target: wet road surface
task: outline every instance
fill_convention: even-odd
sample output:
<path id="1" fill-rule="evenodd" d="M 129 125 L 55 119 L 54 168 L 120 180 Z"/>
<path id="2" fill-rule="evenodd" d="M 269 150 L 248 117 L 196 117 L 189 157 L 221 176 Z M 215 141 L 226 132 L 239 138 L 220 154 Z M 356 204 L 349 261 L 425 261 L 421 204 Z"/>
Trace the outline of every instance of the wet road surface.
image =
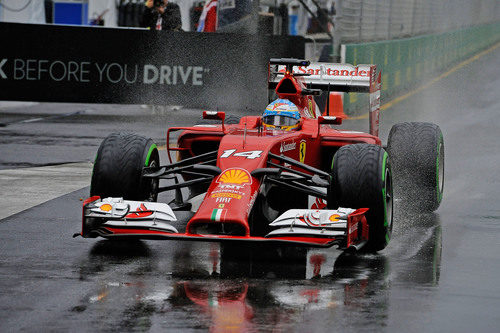
<path id="1" fill-rule="evenodd" d="M 500 295 L 497 278 L 500 274 L 500 206 L 500 181 L 498 175 L 500 118 L 500 50 L 497 49 L 432 86 L 385 111 L 382 117 L 382 138 L 386 139 L 391 124 L 402 121 L 428 121 L 438 123 L 444 132 L 446 155 L 446 173 L 444 201 L 436 213 L 423 215 L 405 213 L 396 205 L 393 239 L 387 248 L 376 255 L 346 256 L 333 249 L 288 252 L 266 248 L 238 253 L 222 251 L 218 244 L 152 241 L 127 243 L 71 238 L 80 228 L 80 199 L 87 196 L 88 188 L 81 189 L 0 220 L 0 331 L 204 331 L 258 331 L 329 332 L 333 331 L 446 332 L 491 332 L 497 330 Z M 2 168 L 91 161 L 100 142 L 109 132 L 119 129 L 132 130 L 163 141 L 165 126 L 193 123 L 198 117 L 198 112 L 180 110 L 160 115 L 138 106 L 103 106 L 44 104 L 20 110 L 11 109 L 0 111 L 5 127 L 0 128 L 0 152 Z M 63 115 L 39 121 L 19 122 L 41 116 Z M 365 120 L 347 123 L 355 129 L 366 124 Z"/>

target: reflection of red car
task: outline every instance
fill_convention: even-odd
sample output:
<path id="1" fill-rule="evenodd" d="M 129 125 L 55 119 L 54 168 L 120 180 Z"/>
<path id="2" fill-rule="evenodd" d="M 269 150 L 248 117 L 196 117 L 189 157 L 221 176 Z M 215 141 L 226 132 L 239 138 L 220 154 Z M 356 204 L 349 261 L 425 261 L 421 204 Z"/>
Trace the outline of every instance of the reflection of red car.
<path id="1" fill-rule="evenodd" d="M 220 286 L 215 285 L 208 289 L 205 284 L 198 285 L 193 282 L 184 282 L 183 285 L 186 296 L 192 301 L 203 308 L 205 311 L 211 315 L 211 323 L 213 326 L 211 331 L 233 331 L 235 332 L 248 331 L 251 325 L 250 321 L 253 317 L 253 311 L 251 306 L 246 303 L 246 299 L 248 291 L 248 283 L 240 283 L 229 287 L 219 282 Z"/>
<path id="2" fill-rule="evenodd" d="M 412 199 L 419 207 L 434 210 L 441 202 L 444 152 L 441 132 L 436 125 L 420 123 L 397 124 L 389 136 L 388 153 L 382 148 L 378 133 L 378 117 L 380 101 L 380 74 L 374 65 L 323 64 L 293 59 L 272 59 L 270 63 L 269 85 L 279 97 L 295 105 L 300 113 L 300 123 L 296 131 L 287 131 L 266 127 L 260 116 L 248 116 L 237 119 L 222 112 L 203 112 L 205 123 L 189 127 L 178 127 L 167 129 L 167 153 L 177 152 L 177 161 L 160 166 L 157 148 L 151 140 L 134 134 L 114 133 L 105 139 L 98 150 L 91 183 L 91 197 L 84 202 L 82 237 L 173 239 L 232 242 L 244 241 L 289 244 L 307 246 L 338 246 L 342 248 L 377 250 L 383 249 L 389 241 L 392 225 L 393 187 L 391 165 L 405 166 L 405 171 L 414 184 L 410 192 L 419 191 L 418 199 Z M 335 92 L 370 92 L 370 134 L 332 128 L 328 125 L 342 124 L 343 112 L 331 114 L 340 107 L 329 102 Z M 326 90 L 330 95 L 325 112 L 320 111 L 312 97 Z M 168 204 L 155 202 L 158 192 L 175 191 L 175 200 Z M 176 148 L 170 145 L 171 134 L 180 130 Z M 190 188 L 189 198 L 183 198 L 182 188 Z M 171 179 L 168 184 L 160 187 L 160 179 Z M 419 144 L 412 142 L 417 135 Z"/>

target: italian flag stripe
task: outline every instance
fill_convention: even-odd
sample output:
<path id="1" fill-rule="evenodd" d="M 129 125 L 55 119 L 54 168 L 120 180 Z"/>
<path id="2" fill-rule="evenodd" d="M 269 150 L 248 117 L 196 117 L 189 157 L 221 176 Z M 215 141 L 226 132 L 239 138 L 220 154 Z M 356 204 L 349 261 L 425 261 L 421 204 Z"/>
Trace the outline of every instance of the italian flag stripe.
<path id="1" fill-rule="evenodd" d="M 221 220 L 221 216 L 223 212 L 223 209 L 214 209 L 211 216 L 211 220 L 214 221 L 219 221 Z"/>

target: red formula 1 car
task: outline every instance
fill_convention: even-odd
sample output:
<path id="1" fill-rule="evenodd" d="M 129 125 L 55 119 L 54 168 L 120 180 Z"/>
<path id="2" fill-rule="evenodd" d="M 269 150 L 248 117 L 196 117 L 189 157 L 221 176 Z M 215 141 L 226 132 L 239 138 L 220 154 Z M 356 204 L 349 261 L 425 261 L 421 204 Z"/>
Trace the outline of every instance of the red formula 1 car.
<path id="1" fill-rule="evenodd" d="M 268 106 L 263 116 L 227 117 L 224 112 L 202 112 L 206 123 L 189 127 L 168 128 L 167 141 L 169 164 L 160 165 L 158 149 L 152 140 L 134 134 L 114 133 L 105 139 L 98 150 L 91 182 L 91 197 L 84 201 L 81 237 L 189 240 L 231 242 L 255 242 L 317 247 L 337 246 L 342 249 L 377 251 L 385 248 L 390 239 L 393 219 L 393 176 L 397 179 L 395 189 L 401 188 L 407 202 L 427 211 L 436 210 L 442 200 L 444 163 L 443 138 L 438 126 L 427 123 L 406 123 L 395 125 L 391 130 L 386 153 L 378 136 L 381 77 L 375 65 L 358 65 L 318 63 L 294 59 L 270 59 L 268 85 L 279 98 Z M 334 92 L 368 92 L 370 96 L 370 134 L 337 129 L 330 126 L 341 124 L 344 116 L 332 102 Z M 329 96 L 324 113 L 320 111 L 312 97 L 326 91 Z M 167 204 L 155 202 L 159 192 L 174 191 L 176 198 Z M 178 135 L 176 147 L 171 145 L 170 139 L 175 131 Z M 171 152 L 177 152 L 177 161 L 171 161 Z"/>

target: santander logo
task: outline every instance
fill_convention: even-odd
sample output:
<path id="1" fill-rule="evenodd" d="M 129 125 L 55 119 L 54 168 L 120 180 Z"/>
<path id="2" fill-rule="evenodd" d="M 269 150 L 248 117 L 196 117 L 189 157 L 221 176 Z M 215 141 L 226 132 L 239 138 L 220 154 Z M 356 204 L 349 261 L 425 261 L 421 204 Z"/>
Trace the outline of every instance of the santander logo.
<path id="1" fill-rule="evenodd" d="M 289 143 L 282 142 L 280 148 L 280 153 L 283 153 L 288 151 L 295 150 L 296 148 L 296 141 Z"/>
<path id="2" fill-rule="evenodd" d="M 335 69 L 327 67 L 324 67 L 324 70 L 323 75 L 334 76 L 352 76 L 369 77 L 369 71 L 365 70 L 359 70 L 359 67 L 354 67 L 354 70 L 342 69 Z M 299 73 L 305 73 L 313 75 L 320 75 L 321 73 L 321 69 L 319 68 L 314 69 L 310 68 L 308 69 L 304 67 L 300 66 L 298 69 Z"/>
<path id="3" fill-rule="evenodd" d="M 314 76 L 326 75 L 326 76 L 355 77 L 370 77 L 370 70 L 361 69 L 357 66 L 353 67 L 348 67 L 342 66 L 336 67 L 329 67 L 321 65 L 320 67 L 313 65 L 308 67 L 300 66 L 296 69 L 299 71 L 294 71 L 294 73 L 299 73 L 308 74 Z M 285 72 L 285 69 L 280 69 L 279 72 Z"/>

